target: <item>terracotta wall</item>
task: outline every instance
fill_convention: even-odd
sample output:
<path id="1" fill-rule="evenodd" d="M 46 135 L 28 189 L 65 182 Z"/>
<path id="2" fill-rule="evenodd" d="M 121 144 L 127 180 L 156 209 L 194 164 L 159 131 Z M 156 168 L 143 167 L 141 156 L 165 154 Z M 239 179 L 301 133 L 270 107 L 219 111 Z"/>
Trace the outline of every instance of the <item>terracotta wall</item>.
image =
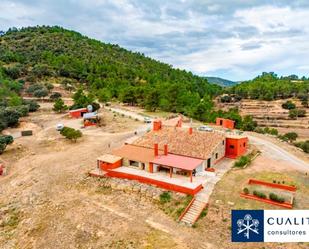
<path id="1" fill-rule="evenodd" d="M 235 127 L 234 128 L 235 124 L 234 126 L 235 122 L 233 120 L 220 118 L 216 118 L 216 125 L 221 126 L 228 129 L 234 129 Z"/>
<path id="2" fill-rule="evenodd" d="M 107 163 L 102 161 L 99 161 L 99 165 L 100 169 L 105 170 L 105 171 L 108 170 L 117 168 L 122 166 L 122 160 L 120 160 L 112 164 L 111 163 Z"/>
<path id="3" fill-rule="evenodd" d="M 225 156 L 231 158 L 236 158 L 240 156 L 245 154 L 247 150 L 248 146 L 248 138 L 246 137 L 244 138 L 226 138 L 226 145 Z"/>
<path id="4" fill-rule="evenodd" d="M 74 110 L 69 112 L 70 116 L 73 118 L 78 118 L 82 117 L 84 113 L 87 113 L 87 109 L 85 108 L 81 110 L 78 110 L 74 111 Z"/>
<path id="5" fill-rule="evenodd" d="M 197 186 L 195 189 L 192 189 L 185 187 L 156 180 L 140 176 L 136 175 L 129 174 L 121 172 L 111 171 L 109 171 L 106 175 L 106 176 L 120 178 L 134 180 L 136 180 L 142 183 L 150 184 L 172 191 L 183 193 L 191 195 L 195 195 L 198 192 L 203 188 L 202 185 Z"/>

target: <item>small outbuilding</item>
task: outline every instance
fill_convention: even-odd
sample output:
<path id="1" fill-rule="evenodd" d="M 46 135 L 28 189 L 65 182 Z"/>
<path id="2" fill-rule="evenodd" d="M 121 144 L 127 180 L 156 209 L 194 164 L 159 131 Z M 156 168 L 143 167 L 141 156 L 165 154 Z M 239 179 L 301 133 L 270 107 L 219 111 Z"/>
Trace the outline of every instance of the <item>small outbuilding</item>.
<path id="1" fill-rule="evenodd" d="M 83 117 L 84 114 L 88 112 L 87 108 L 78 108 L 80 109 L 71 110 L 69 111 L 70 117 L 75 118 L 79 118 Z"/>
<path id="2" fill-rule="evenodd" d="M 97 113 L 98 112 L 89 112 L 91 113 L 86 113 L 83 115 L 83 119 L 84 127 L 93 126 L 95 126 L 99 125 L 100 118 L 99 117 Z"/>
<path id="3" fill-rule="evenodd" d="M 221 118 L 216 118 L 216 124 L 217 126 L 221 126 L 228 129 L 234 129 L 235 127 L 235 121 L 233 120 Z"/>
<path id="4" fill-rule="evenodd" d="M 114 155 L 110 154 L 107 154 L 103 155 L 98 158 L 97 159 L 97 167 L 102 170 L 109 170 L 117 168 L 121 166 L 122 164 L 122 157 L 121 157 Z"/>
<path id="5" fill-rule="evenodd" d="M 230 135 L 226 137 L 226 145 L 225 156 L 229 158 L 236 158 L 243 155 L 247 152 L 248 144 L 248 137 L 239 135 Z"/>

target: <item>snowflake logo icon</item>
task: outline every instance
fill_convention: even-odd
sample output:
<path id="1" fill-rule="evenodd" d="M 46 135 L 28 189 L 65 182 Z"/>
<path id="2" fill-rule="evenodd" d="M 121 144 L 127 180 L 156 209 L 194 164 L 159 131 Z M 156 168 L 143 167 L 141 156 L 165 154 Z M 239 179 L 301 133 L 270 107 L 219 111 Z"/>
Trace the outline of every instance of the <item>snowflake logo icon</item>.
<path id="1" fill-rule="evenodd" d="M 259 220 L 255 219 L 254 220 L 250 214 L 246 214 L 243 219 L 238 219 L 237 222 L 238 230 L 237 234 L 245 233 L 244 234 L 244 238 L 245 236 L 248 240 L 250 237 L 250 232 L 252 232 L 258 234 L 259 234 L 258 229 L 259 224 Z"/>

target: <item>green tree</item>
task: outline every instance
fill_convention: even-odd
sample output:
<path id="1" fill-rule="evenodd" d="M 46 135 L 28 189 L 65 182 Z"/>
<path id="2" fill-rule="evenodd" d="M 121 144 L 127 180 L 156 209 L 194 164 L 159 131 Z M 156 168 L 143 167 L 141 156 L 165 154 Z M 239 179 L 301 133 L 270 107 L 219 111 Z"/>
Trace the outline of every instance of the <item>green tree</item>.
<path id="1" fill-rule="evenodd" d="M 242 123 L 242 130 L 247 131 L 253 131 L 255 130 L 257 126 L 257 122 L 253 120 L 252 116 L 248 115 L 244 117 Z"/>
<path id="2" fill-rule="evenodd" d="M 68 109 L 68 106 L 64 104 L 64 101 L 60 98 L 56 99 L 56 100 L 54 104 L 53 109 L 55 112 L 59 112 L 60 113 Z"/>
<path id="3" fill-rule="evenodd" d="M 14 95 L 10 97 L 9 102 L 9 106 L 18 106 L 22 105 L 22 98 L 15 94 Z"/>
<path id="4" fill-rule="evenodd" d="M 84 89 L 80 88 L 74 93 L 73 97 L 74 103 L 74 108 L 78 108 L 87 107 L 87 105 L 90 105 L 94 100 L 94 96 L 90 94 L 86 95 L 83 90 Z"/>
<path id="5" fill-rule="evenodd" d="M 102 102 L 106 102 L 110 101 L 112 96 L 110 90 L 106 88 L 103 88 L 99 90 L 97 94 L 98 96 L 99 101 Z"/>
<path id="6" fill-rule="evenodd" d="M 61 131 L 60 134 L 67 138 L 68 139 L 73 141 L 76 142 L 78 138 L 82 137 L 82 135 L 81 131 L 73 129 L 73 128 L 68 127 L 64 127 Z"/>
<path id="7" fill-rule="evenodd" d="M 136 96 L 136 91 L 134 87 L 132 86 L 131 86 L 127 88 L 122 90 L 120 97 L 121 101 L 125 103 L 127 103 L 131 105 L 135 105 L 137 103 Z"/>

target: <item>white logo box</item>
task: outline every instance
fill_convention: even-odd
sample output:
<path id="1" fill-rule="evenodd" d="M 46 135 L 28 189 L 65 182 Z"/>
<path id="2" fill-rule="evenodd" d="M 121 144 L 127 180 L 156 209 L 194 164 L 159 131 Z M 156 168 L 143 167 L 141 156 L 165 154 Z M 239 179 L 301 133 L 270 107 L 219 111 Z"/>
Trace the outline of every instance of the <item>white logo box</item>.
<path id="1" fill-rule="evenodd" d="M 309 242 L 309 210 L 264 210 L 264 242 Z"/>

